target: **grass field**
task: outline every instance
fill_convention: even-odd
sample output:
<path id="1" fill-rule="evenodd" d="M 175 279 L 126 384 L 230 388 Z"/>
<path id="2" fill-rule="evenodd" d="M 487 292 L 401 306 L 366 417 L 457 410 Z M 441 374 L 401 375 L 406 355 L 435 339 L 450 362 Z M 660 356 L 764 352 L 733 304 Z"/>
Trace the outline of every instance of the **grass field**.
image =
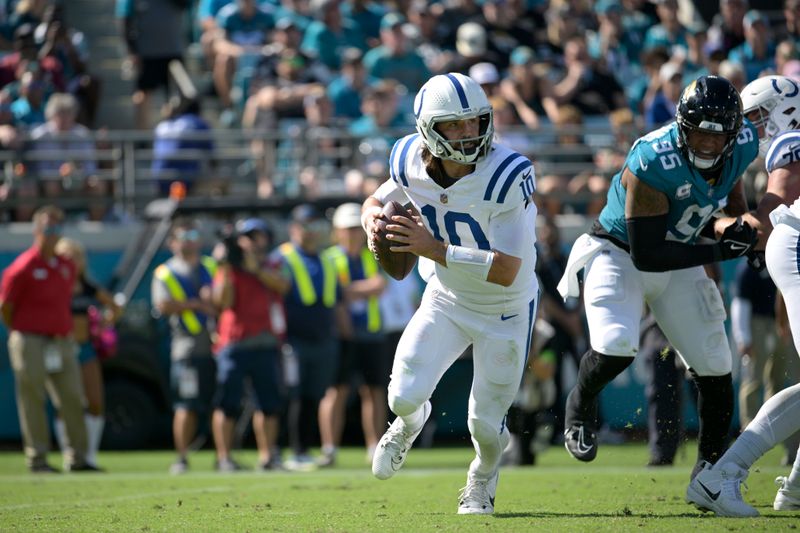
<path id="1" fill-rule="evenodd" d="M 306 473 L 255 473 L 217 474 L 211 468 L 213 457 L 210 451 L 199 452 L 191 457 L 192 470 L 184 476 L 172 477 L 166 471 L 174 456 L 169 452 L 103 453 L 100 459 L 108 474 L 28 475 L 20 452 L 0 453 L 0 532 L 64 531 L 97 532 L 112 531 L 141 532 L 373 531 L 402 532 L 441 531 L 691 531 L 784 531 L 800 527 L 800 513 L 777 513 L 772 510 L 775 476 L 789 471 L 778 466 L 780 451 L 773 451 L 754 467 L 745 498 L 764 515 L 756 519 L 724 519 L 701 513 L 683 502 L 694 446 L 686 445 L 678 466 L 646 469 L 646 449 L 643 445 L 602 446 L 597 460 L 588 465 L 569 458 L 563 448 L 552 448 L 540 457 L 538 466 L 502 470 L 494 516 L 457 516 L 457 492 L 463 486 L 472 451 L 468 448 L 413 450 L 404 469 L 388 482 L 373 479 L 360 449 L 344 450 L 336 468 Z M 255 464 L 255 453 L 245 450 L 236 456 L 245 464 Z"/>

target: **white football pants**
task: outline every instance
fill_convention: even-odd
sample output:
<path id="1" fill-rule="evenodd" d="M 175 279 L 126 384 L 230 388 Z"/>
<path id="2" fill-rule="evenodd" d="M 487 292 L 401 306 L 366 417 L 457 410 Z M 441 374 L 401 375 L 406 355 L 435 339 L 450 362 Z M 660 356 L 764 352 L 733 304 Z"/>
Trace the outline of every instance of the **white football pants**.
<path id="1" fill-rule="evenodd" d="M 591 346 L 597 352 L 610 356 L 634 357 L 639 350 L 640 326 L 645 302 L 649 305 L 660 327 L 687 367 L 692 369 L 700 376 L 721 376 L 731 372 L 732 364 L 730 348 L 724 326 L 726 312 L 719 290 L 701 266 L 666 272 L 642 272 L 635 268 L 629 254 L 616 246 L 608 246 L 588 261 L 584 273 L 584 302 L 590 333 Z"/>
<path id="2" fill-rule="evenodd" d="M 777 224 L 770 235 L 765 249 L 766 263 L 771 277 L 782 294 L 786 306 L 795 348 L 800 352 L 800 231 L 786 224 Z"/>
<path id="3" fill-rule="evenodd" d="M 396 414 L 405 416 L 420 408 L 430 397 L 444 373 L 459 357 L 469 345 L 473 345 L 473 364 L 474 374 L 468 408 L 468 425 L 477 454 L 470 472 L 479 479 L 489 479 L 494 473 L 509 437 L 505 422 L 505 416 L 518 391 L 527 358 L 536 306 L 535 299 L 522 308 L 506 311 L 503 315 L 487 316 L 467 309 L 447 298 L 429 284 L 418 309 L 404 331 L 397 347 L 388 392 L 389 407 Z"/>

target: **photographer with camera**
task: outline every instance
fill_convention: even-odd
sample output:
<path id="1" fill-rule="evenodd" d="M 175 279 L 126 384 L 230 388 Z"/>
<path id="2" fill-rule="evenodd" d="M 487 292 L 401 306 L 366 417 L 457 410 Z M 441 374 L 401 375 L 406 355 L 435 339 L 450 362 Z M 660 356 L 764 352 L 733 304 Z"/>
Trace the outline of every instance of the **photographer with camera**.
<path id="1" fill-rule="evenodd" d="M 236 417 L 240 411 L 246 377 L 250 378 L 257 405 L 253 423 L 259 454 L 258 470 L 270 470 L 277 466 L 280 459 L 271 455 L 278 431 L 278 416 L 283 402 L 283 382 L 280 364 L 280 350 L 286 330 L 286 321 L 282 295 L 290 289 L 290 282 L 282 276 L 277 264 L 267 263 L 266 256 L 270 240 L 270 230 L 263 220 L 252 218 L 237 222 L 234 231 L 222 238 L 224 256 L 213 282 L 213 301 L 220 310 L 218 325 L 218 337 L 215 347 L 217 355 L 217 390 L 212 425 L 217 455 L 216 469 L 223 472 L 235 471 L 241 468 L 231 457 L 231 445 Z"/>

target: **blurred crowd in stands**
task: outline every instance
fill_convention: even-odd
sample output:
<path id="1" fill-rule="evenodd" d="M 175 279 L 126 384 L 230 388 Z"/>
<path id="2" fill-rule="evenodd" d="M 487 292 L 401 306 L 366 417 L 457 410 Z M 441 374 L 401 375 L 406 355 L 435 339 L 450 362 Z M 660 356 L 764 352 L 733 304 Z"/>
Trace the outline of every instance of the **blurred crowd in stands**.
<path id="1" fill-rule="evenodd" d="M 388 176 L 387 159 L 394 141 L 414 129 L 413 96 L 429 75 L 457 70 L 480 81 L 493 103 L 498 138 L 534 160 L 545 214 L 575 212 L 593 215 L 602 205 L 610 177 L 621 168 L 626 150 L 639 133 L 671 120 L 682 88 L 701 74 L 720 74 L 740 88 L 762 74 L 772 72 L 800 78 L 800 1 L 785 0 L 762 12 L 745 0 L 719 0 L 712 18 L 701 14 L 702 3 L 685 0 L 404 0 L 385 2 L 336 0 L 117 0 L 115 15 L 119 23 L 125 70 L 134 78 L 132 97 L 135 127 L 145 133 L 124 149 L 122 141 L 111 141 L 96 122 L 100 81 L 92 76 L 86 36 L 64 23 L 65 0 L 0 0 L 0 144 L 6 169 L 0 197 L 18 200 L 38 195 L 63 199 L 65 194 L 120 199 L 124 174 L 135 172 L 136 195 L 167 195 L 171 181 L 182 181 L 190 194 L 313 199 L 333 192 L 359 197 L 368 194 Z M 101 202 L 84 217 L 96 220 L 119 219 L 111 201 Z M 184 63 L 192 81 L 176 84 L 171 62 Z M 28 220 L 33 208 L 22 206 L 3 214 L 6 220 Z M 220 141 L 234 138 L 242 150 L 231 156 Z M 162 94 L 167 96 L 158 121 L 154 109 Z"/>

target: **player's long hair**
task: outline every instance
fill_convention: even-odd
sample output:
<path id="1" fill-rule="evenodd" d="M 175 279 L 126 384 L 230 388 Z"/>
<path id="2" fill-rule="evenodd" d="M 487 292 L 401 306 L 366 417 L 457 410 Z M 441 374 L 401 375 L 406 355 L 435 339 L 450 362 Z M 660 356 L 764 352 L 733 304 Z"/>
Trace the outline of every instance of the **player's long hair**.
<path id="1" fill-rule="evenodd" d="M 433 155 L 431 151 L 423 144 L 421 154 L 421 159 L 425 167 L 427 173 L 435 182 L 445 182 L 451 179 L 444 170 L 441 159 Z"/>

